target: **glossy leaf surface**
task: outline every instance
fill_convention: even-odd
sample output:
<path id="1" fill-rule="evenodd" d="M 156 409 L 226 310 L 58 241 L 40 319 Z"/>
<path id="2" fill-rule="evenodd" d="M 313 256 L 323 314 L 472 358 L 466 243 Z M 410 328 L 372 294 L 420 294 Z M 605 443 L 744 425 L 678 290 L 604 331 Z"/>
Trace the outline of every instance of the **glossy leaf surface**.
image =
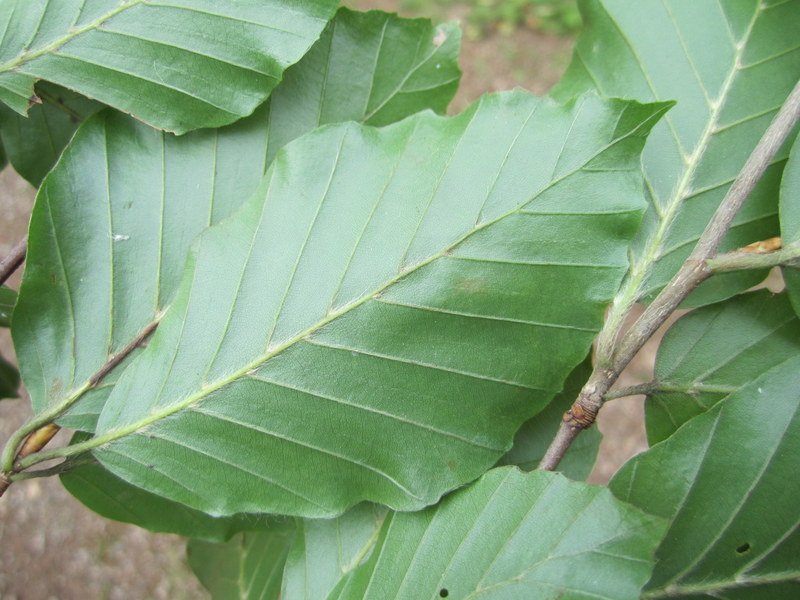
<path id="1" fill-rule="evenodd" d="M 686 424 L 670 438 L 628 462 L 611 481 L 611 490 L 622 500 L 670 520 L 670 526 L 657 553 L 654 573 L 646 588 L 645 598 L 791 598 L 800 593 L 800 568 L 797 561 L 800 478 L 786 475 L 795 472 L 800 445 L 800 389 L 797 384 L 800 357 L 795 357 L 779 365 Z"/>
<path id="2" fill-rule="evenodd" d="M 785 294 L 774 296 L 765 290 L 747 294 L 688 313 L 669 329 L 659 348 L 655 365 L 656 386 L 662 390 L 649 396 L 646 403 L 646 418 L 649 443 L 654 444 L 670 436 L 688 420 L 706 411 L 727 395 L 748 384 L 772 367 L 800 353 L 800 323 Z"/>
<path id="3" fill-rule="evenodd" d="M 100 386 L 87 390 L 88 381 L 114 356 L 123 351 L 149 324 L 157 322 L 171 301 L 192 240 L 200 231 L 230 215 L 256 188 L 273 156 L 283 144 L 333 119 L 399 118 L 426 108 L 444 109 L 454 92 L 459 34 L 454 26 L 433 27 L 427 20 L 404 20 L 383 13 L 361 14 L 342 9 L 314 48 L 286 74 L 286 80 L 254 115 L 220 130 L 194 132 L 178 138 L 155 131 L 120 114 L 105 113 L 86 125 L 68 149 L 61 165 L 41 191 L 32 216 L 29 251 L 15 338 L 35 413 L 81 398 L 58 423 L 91 432 L 113 383 L 126 362 L 104 378 Z M 392 46 L 393 59 L 407 68 L 372 73 L 385 51 L 386 39 L 403 41 L 402 47 Z M 351 87 L 336 87 L 327 83 L 327 71 L 345 72 L 349 67 L 362 78 Z M 427 93 L 415 93 L 409 83 L 421 76 L 430 87 Z"/>
<path id="4" fill-rule="evenodd" d="M 43 101 L 31 107 L 26 116 L 22 116 L 0 103 L 0 138 L 10 161 L 16 171 L 35 187 L 39 186 L 45 175 L 50 171 L 77 128 L 85 118 L 101 109 L 103 105 L 62 87 L 45 82 L 39 82 L 36 87 L 36 94 Z"/>
<path id="5" fill-rule="evenodd" d="M 269 533 L 259 532 L 250 532 L 239 534 L 224 544 L 194 540 L 190 541 L 187 549 L 190 566 L 201 582 L 210 592 L 212 600 L 277 600 L 280 596 L 284 564 L 294 535 L 293 529 L 288 524 Z"/>
<path id="6" fill-rule="evenodd" d="M 555 473 L 536 471 L 526 474 L 511 466 L 491 470 L 475 483 L 446 497 L 439 505 L 416 513 L 390 513 L 383 526 L 377 545 L 367 563 L 355 570 L 326 600 L 433 600 L 441 598 L 465 598 L 508 599 L 512 598 L 637 599 L 653 567 L 653 551 L 663 535 L 665 522 L 617 501 L 607 489 L 571 481 Z"/>
<path id="7" fill-rule="evenodd" d="M 93 2 L 8 0 L 0 4 L 0 100 L 22 115 L 35 100 L 33 85 L 36 78 L 51 81 L 129 113 L 153 126 L 181 133 L 200 127 L 218 127 L 247 115 L 263 102 L 280 80 L 286 67 L 297 62 L 316 40 L 335 10 L 335 0 L 244 0 L 234 3 L 220 3 L 207 0 L 182 0 L 166 4 L 145 0 L 98 0 Z"/>
<path id="8" fill-rule="evenodd" d="M 782 244 L 785 248 L 794 247 L 800 247 L 800 143 L 796 140 L 791 151 L 791 155 L 786 167 L 781 185 L 780 212 Z M 782 271 L 787 291 L 797 314 L 800 315 L 800 266 L 784 268 Z"/>
<path id="9" fill-rule="evenodd" d="M 769 122 L 800 76 L 800 49 L 796 28 L 786 25 L 800 21 L 800 2 L 743 0 L 714 2 L 587 0 L 581 3 L 586 30 L 577 43 L 572 63 L 553 95 L 562 99 L 584 90 L 597 88 L 604 94 L 648 101 L 673 99 L 679 102 L 653 131 L 642 156 L 650 207 L 634 248 L 632 274 L 624 295 L 648 301 L 661 289 L 683 262 Z M 786 153 L 780 154 L 738 215 L 720 250 L 729 251 L 778 234 L 777 207 L 775 200 Z M 687 304 L 700 305 L 722 299 L 756 284 L 766 273 L 747 271 L 715 276 L 703 284 L 687 300 Z"/>
<path id="10" fill-rule="evenodd" d="M 312 516 L 333 515 L 364 499 L 410 510 L 435 502 L 443 492 L 471 480 L 502 456 L 520 424 L 549 401 L 569 372 L 586 355 L 607 303 L 626 269 L 626 245 L 638 225 L 641 206 L 637 155 L 649 127 L 668 108 L 587 96 L 565 107 L 518 92 L 487 97 L 462 116 L 450 119 L 424 113 L 380 130 L 349 124 L 325 128 L 286 147 L 273 164 L 262 186 L 237 214 L 201 236 L 173 304 L 148 345 L 115 386 L 98 422 L 95 455 L 107 468 L 133 484 L 213 514 L 272 512 Z M 224 495 L 214 483 L 222 478 L 227 482 Z"/>

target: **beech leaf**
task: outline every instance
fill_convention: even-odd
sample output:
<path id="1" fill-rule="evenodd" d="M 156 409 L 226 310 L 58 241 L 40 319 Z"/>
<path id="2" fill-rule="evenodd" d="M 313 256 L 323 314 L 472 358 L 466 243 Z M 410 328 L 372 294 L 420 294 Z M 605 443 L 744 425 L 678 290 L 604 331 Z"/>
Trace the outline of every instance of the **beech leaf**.
<path id="1" fill-rule="evenodd" d="M 173 302 L 148 345 L 121 376 L 102 410 L 95 437 L 72 451 L 90 449 L 105 467 L 133 484 L 215 515 L 254 511 L 330 517 L 361 500 L 373 500 L 401 509 L 417 509 L 436 501 L 442 493 L 475 478 L 506 451 L 519 424 L 546 405 L 572 369 L 586 355 L 606 307 L 627 267 L 626 246 L 638 225 L 641 206 L 637 154 L 649 128 L 669 105 L 645 105 L 587 95 L 565 107 L 519 92 L 486 97 L 461 116 L 449 119 L 423 113 L 379 130 L 354 124 L 329 126 L 291 143 L 277 156 L 260 188 L 235 216 L 209 229 L 198 241 Z"/>
<path id="2" fill-rule="evenodd" d="M 22 116 L 38 100 L 32 87 L 37 79 L 48 80 L 136 116 L 158 128 L 181 133 L 201 127 L 219 127 L 252 113 L 278 84 L 286 67 L 297 62 L 315 41 L 335 11 L 336 0 L 241 0 L 232 4 L 206 0 L 174 0 L 168 4 L 147 0 L 98 0 L 94 2 L 6 0 L 0 6 L 0 99 Z"/>

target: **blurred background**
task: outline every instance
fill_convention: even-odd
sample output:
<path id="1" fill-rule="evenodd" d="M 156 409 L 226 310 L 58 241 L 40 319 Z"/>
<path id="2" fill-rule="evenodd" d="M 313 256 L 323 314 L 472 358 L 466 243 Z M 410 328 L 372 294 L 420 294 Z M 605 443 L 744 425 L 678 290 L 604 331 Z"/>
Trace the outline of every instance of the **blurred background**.
<path id="1" fill-rule="evenodd" d="M 208 597 L 185 564 L 185 540 L 176 536 L 152 534 L 135 527 L 102 519 L 83 507 L 62 489 L 57 479 L 36 479 L 15 484 L 0 502 L 0 600 L 194 600 Z M 436 23 L 458 20 L 464 32 L 460 59 L 463 76 L 459 92 L 451 106 L 450 113 L 459 113 L 483 93 L 520 87 L 542 96 L 556 83 L 568 65 L 574 40 L 582 24 L 575 0 L 351 0 L 344 3 L 359 10 L 382 9 L 408 17 L 428 17 Z M 629 456 L 646 448 L 641 420 L 641 398 L 615 400 L 601 411 L 600 429 L 607 435 L 590 481 L 603 484 Z M 31 186 L 7 167 L 0 176 L 0 256 L 4 256 L 25 233 L 35 193 Z M 30 415 L 26 397 L 0 402 L 0 437 L 2 441 Z M 649 380 L 653 351 L 651 344 L 623 376 L 620 386 Z M 7 330 L 0 330 L 0 354 L 13 360 L 13 352 Z M 16 289 L 20 280 L 17 272 L 9 284 Z M 67 441 L 59 438 L 53 444 Z"/>

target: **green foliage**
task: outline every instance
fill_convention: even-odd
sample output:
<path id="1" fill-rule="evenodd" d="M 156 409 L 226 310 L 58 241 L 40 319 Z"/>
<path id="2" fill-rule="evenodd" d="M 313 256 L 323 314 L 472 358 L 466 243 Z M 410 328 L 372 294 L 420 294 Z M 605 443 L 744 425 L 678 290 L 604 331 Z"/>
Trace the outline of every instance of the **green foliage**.
<path id="1" fill-rule="evenodd" d="M 572 478 L 534 469 L 575 396 L 598 373 L 608 379 L 622 325 L 635 301 L 651 302 L 686 258 L 753 148 L 800 75 L 800 52 L 792 26 L 800 17 L 800 1 L 666 3 L 655 0 L 586 0 L 580 4 L 586 26 L 569 70 L 549 99 L 518 91 L 484 96 L 459 116 L 442 117 L 458 85 L 458 28 L 374 12 L 333 11 L 333 3 L 290 0 L 228 3 L 182 0 L 169 6 L 145 0 L 55 5 L 17 0 L 0 4 L 0 139 L 11 164 L 38 188 L 20 294 L 0 287 L 0 325 L 10 327 L 35 418 L 14 434 L 3 452 L 4 484 L 57 471 L 73 496 L 106 517 L 189 537 L 190 564 L 215 599 L 263 599 L 794 597 L 798 592 L 796 455 L 800 452 L 797 263 L 800 161 L 789 139 L 722 241 L 723 252 L 782 233 L 787 294 L 740 293 L 763 276 L 754 270 L 714 274 L 686 302 L 697 307 L 670 328 L 657 355 L 655 380 L 645 386 L 650 449 L 626 463 L 607 488 L 583 484 L 597 451 L 598 433 L 582 433 L 560 467 Z M 48 451 L 35 442 L 53 424 L 80 430 L 68 445 Z M 513 23 L 522 3 L 487 3 L 483 19 Z M 15 394 L 17 372 L 0 357 L 0 394 Z M 55 468 L 32 474 L 31 466 L 63 458 Z"/>
<path id="2" fill-rule="evenodd" d="M 680 319 L 668 332 L 659 348 L 655 366 L 656 388 L 648 397 L 646 419 L 650 444 L 667 439 L 684 423 L 709 409 L 722 399 L 755 379 L 774 365 L 781 363 L 800 352 L 800 323 L 785 294 L 773 296 L 765 290 L 747 294 L 691 312 Z"/>
<path id="3" fill-rule="evenodd" d="M 657 560 L 652 577 L 645 590 L 656 597 L 663 594 L 671 597 L 716 598 L 741 590 L 743 598 L 788 598 L 800 591 L 800 566 L 797 561 L 797 500 L 800 495 L 800 480 L 785 475 L 793 470 L 800 443 L 800 390 L 797 385 L 800 357 L 793 357 L 777 365 L 706 412 L 689 421 L 672 436 L 626 464 L 612 480 L 610 487 L 619 498 L 655 515 L 669 519 L 670 526 L 656 554 Z"/>
<path id="4" fill-rule="evenodd" d="M 300 59 L 317 38 L 336 8 L 335 0 L 299 0 L 268 3 L 246 0 L 227 7 L 206 0 L 165 5 L 139 0 L 100 0 L 87 7 L 81 4 L 48 3 L 11 0 L 0 4 L 0 27 L 5 33 L 0 50 L 0 100 L 23 116 L 38 99 L 33 90 L 37 78 L 56 83 L 135 115 L 154 126 L 182 133 L 195 128 L 224 125 L 251 113 L 278 83 L 285 68 Z"/>
<path id="5" fill-rule="evenodd" d="M 578 42 L 572 64 L 552 95 L 563 100 L 586 89 L 598 89 L 604 94 L 648 100 L 676 99 L 678 104 L 653 132 L 642 155 L 650 208 L 633 249 L 633 262 L 630 277 L 622 293 L 634 300 L 649 301 L 666 284 L 687 256 L 772 116 L 797 81 L 800 60 L 795 33 L 779 24 L 800 20 L 800 3 L 747 1 L 720 3 L 700 2 L 694 9 L 673 10 L 661 3 L 591 0 L 582 4 L 587 30 Z M 725 237 L 721 251 L 731 250 L 780 234 L 775 203 L 787 152 L 780 153 Z M 761 282 L 765 272 L 743 271 L 712 277 L 690 296 L 689 303 L 696 306 L 723 299 Z"/>
<path id="6" fill-rule="evenodd" d="M 377 131 L 352 125 L 328 127 L 297 141 L 278 154 L 262 185 L 235 215 L 199 238 L 175 295 L 152 340 L 114 386 L 100 414 L 95 439 L 82 443 L 110 470 L 138 486 L 216 515 L 258 511 L 328 517 L 365 498 L 408 510 L 432 504 L 443 492 L 469 481 L 499 459 L 519 425 L 549 402 L 570 370 L 583 358 L 600 326 L 603 309 L 624 275 L 626 246 L 639 222 L 641 188 L 632 173 L 647 129 L 665 108 L 585 97 L 565 107 L 518 93 L 490 96 L 452 120 L 424 113 Z M 109 249 L 115 240 L 97 241 L 89 273 L 63 275 L 64 285 L 56 289 L 47 273 L 38 277 L 58 306 L 72 306 L 78 337 L 107 337 L 107 324 L 94 318 L 103 293 L 130 306 L 132 294 L 87 281 L 99 263 L 132 278 L 143 265 Z M 77 214 L 55 207 L 66 202 L 61 175 L 82 171 L 68 155 L 45 183 L 47 224 L 68 236 Z M 37 306 L 43 296 L 22 286 L 13 332 L 37 343 L 51 327 Z M 618 193 L 601 212 L 577 200 L 586 189 L 611 183 Z M 140 219 L 119 230 L 157 248 L 158 219 Z M 79 369 L 68 354 L 65 361 L 54 357 L 52 381 L 74 371 L 90 383 L 95 367 Z M 572 159 L 536 157 L 531 148 L 537 143 L 571 148 Z M 128 130 L 116 137 L 109 124 L 95 136 L 93 124 L 81 129 L 107 147 L 110 139 L 131 140 Z M 33 403 L 39 412 L 59 409 L 75 400 L 69 395 Z M 73 294 L 66 281 L 83 276 L 87 298 Z M 97 218 L 108 219 L 106 187 L 98 193 Z M 570 306 L 553 306 L 547 297 L 571 297 Z M 256 412 L 249 408 L 248 396 L 267 399 Z M 524 366 L 540 355 L 538 373 L 525 373 Z M 542 357 L 544 335 L 558 345 Z M 306 200 L 301 208 L 295 201 L 295 192 L 302 184 Z M 581 244 L 568 239 L 569 230 L 581 227 Z M 531 228 L 543 231 L 535 246 L 526 234 Z M 85 261 L 88 246 L 83 242 L 73 250 Z M 284 457 L 280 463 L 258 458 L 274 452 Z M 225 472 L 229 489 L 212 485 Z M 271 493 L 249 493 L 270 481 Z M 206 348 L 187 357 L 181 347 Z M 452 352 L 458 346 L 485 352 Z M 530 289 L 536 289 L 544 302 L 534 301 Z M 70 148 L 82 153 L 81 137 Z M 32 257 L 39 240 L 31 234 Z M 430 156 L 422 170 L 418 156 Z M 463 218 L 450 219 L 457 206 Z M 490 130 L 496 143 L 484 143 Z"/>

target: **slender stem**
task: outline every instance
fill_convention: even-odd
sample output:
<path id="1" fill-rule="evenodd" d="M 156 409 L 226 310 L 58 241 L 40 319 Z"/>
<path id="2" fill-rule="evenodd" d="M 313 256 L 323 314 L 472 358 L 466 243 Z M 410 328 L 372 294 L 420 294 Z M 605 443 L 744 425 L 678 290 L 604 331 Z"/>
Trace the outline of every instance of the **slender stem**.
<path id="1" fill-rule="evenodd" d="M 659 382 L 655 381 L 639 384 L 617 389 L 608 391 L 604 397 L 604 402 L 620 398 L 638 395 L 650 395 L 664 390 L 660 386 Z"/>
<path id="2" fill-rule="evenodd" d="M 554 470 L 573 441 L 582 430 L 592 425 L 609 389 L 634 356 L 690 292 L 714 272 L 705 262 L 714 257 L 723 238 L 729 229 L 737 213 L 763 174 L 800 117 L 800 80 L 794 88 L 749 157 L 700 237 L 692 252 L 680 269 L 621 339 L 607 363 L 598 364 L 573 405 L 565 414 L 561 426 L 538 468 L 546 470 Z"/>
<path id="3" fill-rule="evenodd" d="M 60 416 L 86 392 L 92 387 L 87 383 L 80 388 L 65 401 L 37 415 L 14 432 L 11 435 L 3 451 L 0 461 L 0 468 L 7 473 L 15 472 L 15 460 L 18 453 L 18 449 L 27 437 L 42 428 L 53 423 L 54 420 Z M 38 452 L 33 454 L 36 455 L 41 454 Z"/>
<path id="4" fill-rule="evenodd" d="M 40 450 L 34 452 L 29 456 L 20 456 L 17 462 L 18 449 L 27 436 L 51 424 L 87 392 L 94 387 L 112 370 L 150 335 L 158 325 L 158 321 L 153 321 L 146 326 L 119 352 L 111 357 L 91 378 L 61 403 L 38 415 L 25 424 L 12 434 L 3 451 L 0 466 L 5 473 L 14 473 L 44 460 L 37 459 L 45 453 Z M 56 458 L 65 456 L 74 452 L 60 452 L 65 449 L 60 449 L 49 453 L 56 453 Z M 2 496 L 2 481 L 0 481 L 0 496 Z"/>
<path id="5" fill-rule="evenodd" d="M 37 470 L 11 474 L 8 478 L 11 482 L 43 477 L 47 477 L 61 474 L 71 469 L 81 465 L 95 463 L 96 461 L 91 455 L 85 454 L 71 457 L 52 467 Z"/>
<path id="6" fill-rule="evenodd" d="M 736 391 L 739 387 L 729 386 L 720 386 L 700 384 L 696 383 L 690 384 L 685 384 L 655 381 L 648 382 L 608 391 L 604 397 L 604 402 L 620 398 L 638 395 L 651 395 L 659 393 L 681 393 L 695 395 L 703 392 L 728 394 Z"/>
<path id="7" fill-rule="evenodd" d="M 3 284 L 23 262 L 27 251 L 27 236 L 25 236 L 13 247 L 9 254 L 0 261 L 0 284 Z"/>
<path id="8" fill-rule="evenodd" d="M 800 245 L 795 245 L 765 254 L 759 254 L 740 252 L 734 252 L 718 255 L 706 261 L 707 267 L 714 273 L 740 270 L 769 268 L 777 266 L 800 267 Z"/>

